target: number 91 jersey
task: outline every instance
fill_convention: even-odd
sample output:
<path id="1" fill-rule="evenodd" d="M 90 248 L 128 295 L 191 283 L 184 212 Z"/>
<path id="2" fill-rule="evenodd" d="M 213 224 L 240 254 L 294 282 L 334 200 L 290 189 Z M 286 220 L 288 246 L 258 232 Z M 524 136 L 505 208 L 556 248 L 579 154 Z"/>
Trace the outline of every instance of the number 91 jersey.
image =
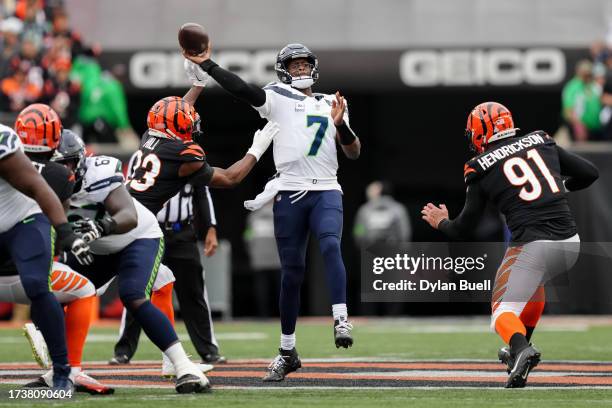
<path id="1" fill-rule="evenodd" d="M 184 163 L 195 162 L 202 162 L 204 167 L 193 174 L 205 174 L 206 185 L 212 176 L 213 170 L 207 162 L 203 149 L 197 144 L 193 142 L 184 142 L 158 136 L 154 136 L 147 132 L 143 137 L 143 141 L 140 148 L 131 158 L 128 167 L 128 189 L 131 195 L 153 213 L 157 214 L 166 202 L 180 191 L 190 180 L 192 176 L 179 177 L 179 169 Z"/>
<path id="2" fill-rule="evenodd" d="M 285 84 L 274 82 L 264 87 L 266 98 L 264 105 L 255 108 L 261 116 L 280 124 L 280 130 L 273 143 L 273 151 L 276 168 L 283 178 L 290 177 L 294 189 L 315 190 L 329 190 L 334 189 L 341 190 L 336 180 L 338 165 L 336 143 L 336 131 L 331 114 L 332 103 L 335 99 L 335 95 L 320 94 L 316 93 L 309 97 L 297 90 Z M 344 121 L 348 124 L 348 109 L 345 109 Z M 326 182 L 313 184 L 313 180 Z"/>
<path id="3" fill-rule="evenodd" d="M 465 164 L 464 173 L 465 180 L 468 185 L 478 183 L 481 190 L 497 207 L 504 214 L 514 242 L 528 242 L 545 239 L 551 240 L 568 238 L 576 233 L 576 226 L 568 204 L 562 178 L 558 152 L 554 140 L 543 131 L 536 131 L 523 136 L 513 137 L 497 142 L 488 150 L 471 159 Z"/>

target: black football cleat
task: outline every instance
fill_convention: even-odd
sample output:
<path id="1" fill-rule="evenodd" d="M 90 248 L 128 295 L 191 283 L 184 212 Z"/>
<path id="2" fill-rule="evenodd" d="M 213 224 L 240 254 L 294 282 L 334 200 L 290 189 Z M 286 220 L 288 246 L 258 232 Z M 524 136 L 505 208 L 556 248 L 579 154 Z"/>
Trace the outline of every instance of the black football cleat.
<path id="1" fill-rule="evenodd" d="M 498 354 L 498 358 L 500 362 L 506 366 L 507 373 L 510 374 L 511 370 L 514 365 L 514 359 L 511 354 L 510 352 L 510 348 L 508 347 L 503 347 L 499 349 Z"/>
<path id="2" fill-rule="evenodd" d="M 517 353 L 514 359 L 514 364 L 509 374 L 509 377 L 507 382 L 505 388 L 522 388 L 526 385 L 528 376 L 531 370 L 537 366 L 540 361 L 541 353 L 531 345 L 529 345 L 521 351 Z"/>
<path id="3" fill-rule="evenodd" d="M 209 353 L 211 354 L 206 354 L 202 360 L 202 363 L 215 365 L 216 364 L 223 364 L 227 363 L 227 359 L 223 356 L 216 353 Z"/>
<path id="4" fill-rule="evenodd" d="M 176 380 L 175 391 L 180 394 L 201 393 L 207 393 L 212 392 L 210 384 L 205 376 L 199 377 L 195 375 L 191 374 L 185 374 Z"/>
<path id="5" fill-rule="evenodd" d="M 50 388 L 49 384 L 47 382 L 43 376 L 40 376 L 38 379 L 25 384 L 23 387 L 26 388 Z"/>
<path id="6" fill-rule="evenodd" d="M 109 360 L 108 364 L 111 365 L 126 365 L 130 363 L 130 359 L 127 355 L 123 354 L 118 354 L 120 355 L 116 355 Z"/>
<path id="7" fill-rule="evenodd" d="M 352 332 L 353 327 L 351 323 L 349 323 L 347 319 L 334 320 L 334 332 L 335 344 L 337 348 L 341 347 L 346 348 L 351 347 L 353 344 Z"/>
<path id="8" fill-rule="evenodd" d="M 301 368 L 301 362 L 295 348 L 288 350 L 279 349 L 279 354 L 271 363 L 268 368 L 268 371 L 263 378 L 263 382 L 279 382 L 284 380 L 286 375 Z"/>

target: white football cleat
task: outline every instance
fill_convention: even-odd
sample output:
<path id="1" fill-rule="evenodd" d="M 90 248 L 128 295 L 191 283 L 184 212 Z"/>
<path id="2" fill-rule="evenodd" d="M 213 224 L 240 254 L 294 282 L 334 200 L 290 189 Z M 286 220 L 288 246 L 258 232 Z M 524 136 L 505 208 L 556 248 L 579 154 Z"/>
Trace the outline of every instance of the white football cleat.
<path id="1" fill-rule="evenodd" d="M 24 334 L 26 338 L 30 344 L 33 355 L 34 358 L 40 367 L 44 369 L 50 369 L 52 365 L 51 359 L 48 350 L 46 343 L 42 334 L 36 327 L 33 323 L 26 323 L 23 328 Z"/>
<path id="2" fill-rule="evenodd" d="M 190 366 L 184 368 L 177 376 L 175 388 L 178 394 L 194 393 L 204 393 L 211 392 L 211 387 L 208 378 L 202 373 L 197 365 L 191 362 Z"/>
<path id="3" fill-rule="evenodd" d="M 176 371 L 174 366 L 170 360 L 163 354 L 162 367 L 161 371 L 163 377 L 169 378 L 176 377 Z M 194 363 L 195 366 L 200 369 L 201 373 L 207 373 L 213 370 L 214 366 L 209 364 L 199 363 Z"/>

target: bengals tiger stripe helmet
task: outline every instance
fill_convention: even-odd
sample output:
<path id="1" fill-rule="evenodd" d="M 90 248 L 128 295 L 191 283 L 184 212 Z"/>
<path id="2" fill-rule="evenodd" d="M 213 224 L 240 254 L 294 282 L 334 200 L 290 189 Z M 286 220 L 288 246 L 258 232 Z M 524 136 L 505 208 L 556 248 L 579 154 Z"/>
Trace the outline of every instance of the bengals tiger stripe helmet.
<path id="1" fill-rule="evenodd" d="M 511 112 L 502 104 L 495 102 L 486 102 L 478 105 L 472 110 L 468 116 L 466 128 L 466 136 L 471 149 L 477 153 L 483 153 L 489 143 L 509 137 L 514 136 L 518 128 L 514 128 L 514 123 Z"/>
<path id="2" fill-rule="evenodd" d="M 19 114 L 15 123 L 15 130 L 22 142 L 25 152 L 36 153 L 53 152 L 57 148 L 62 130 L 62 126 L 60 118 L 56 112 L 50 106 L 43 104 L 32 104 L 23 109 Z"/>
<path id="3" fill-rule="evenodd" d="M 147 125 L 152 134 L 156 134 L 173 139 L 185 141 L 191 141 L 196 118 L 196 113 L 194 108 L 180 97 L 174 96 L 170 96 L 162 99 L 155 103 L 148 113 L 147 121 Z"/>

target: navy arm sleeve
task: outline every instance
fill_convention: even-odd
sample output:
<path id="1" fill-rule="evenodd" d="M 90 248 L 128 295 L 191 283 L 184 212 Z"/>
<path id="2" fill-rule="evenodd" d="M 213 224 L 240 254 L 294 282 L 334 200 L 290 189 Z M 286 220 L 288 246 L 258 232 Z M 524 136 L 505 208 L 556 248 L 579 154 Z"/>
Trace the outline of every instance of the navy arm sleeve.
<path id="1" fill-rule="evenodd" d="M 487 200 L 478 183 L 476 182 L 468 185 L 466 193 L 466 198 L 464 207 L 459 216 L 452 220 L 445 219 L 440 222 L 437 228 L 450 238 L 455 240 L 466 236 L 476 225 L 486 205 Z"/>
<path id="2" fill-rule="evenodd" d="M 566 189 L 570 191 L 576 191 L 589 187 L 599 176 L 598 169 L 589 161 L 556 145 L 558 153 L 560 164 L 561 175 L 568 177 L 565 182 Z"/>
<path id="3" fill-rule="evenodd" d="M 219 83 L 219 85 L 231 94 L 255 107 L 260 107 L 265 103 L 266 97 L 265 91 L 259 87 L 255 85 L 247 83 L 238 76 L 229 71 L 222 68 L 212 61 L 208 60 L 199 65 L 200 67 Z"/>

